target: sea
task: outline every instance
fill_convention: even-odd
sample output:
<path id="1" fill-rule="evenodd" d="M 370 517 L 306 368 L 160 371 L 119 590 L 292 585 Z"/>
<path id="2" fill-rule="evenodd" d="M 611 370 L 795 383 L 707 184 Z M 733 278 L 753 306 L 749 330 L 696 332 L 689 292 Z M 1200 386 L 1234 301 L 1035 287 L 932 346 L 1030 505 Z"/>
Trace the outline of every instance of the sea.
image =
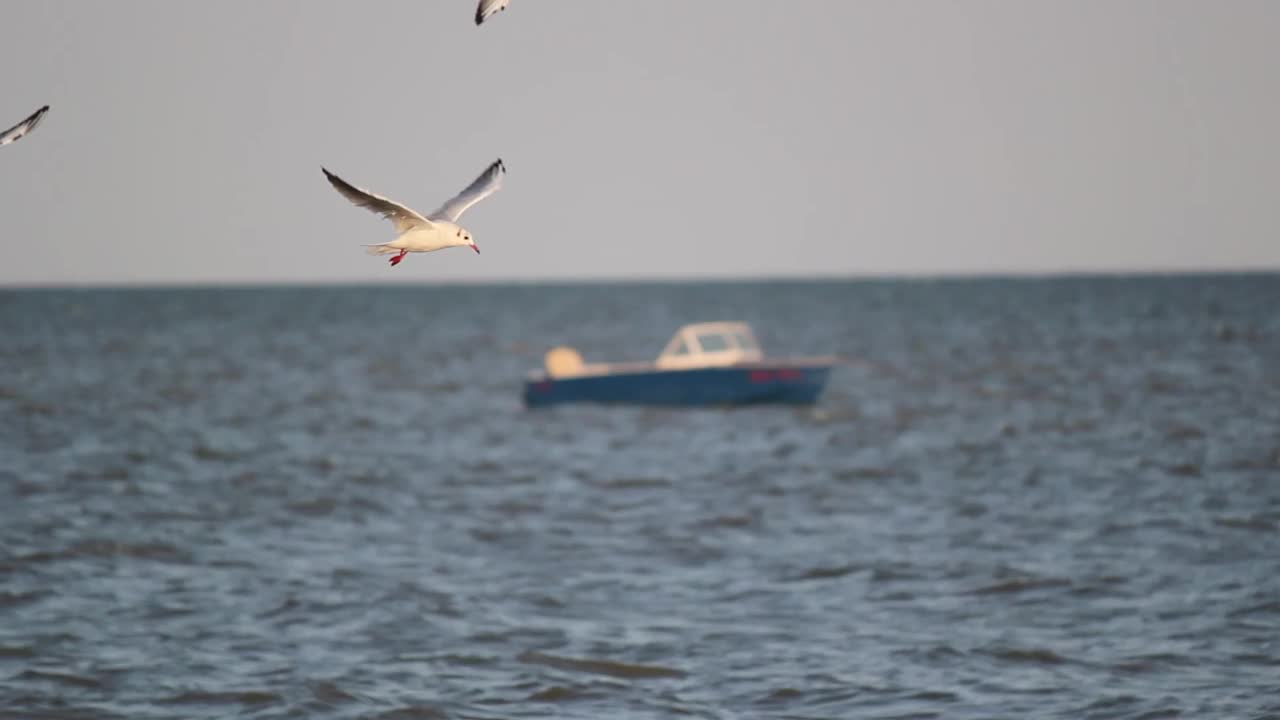
<path id="1" fill-rule="evenodd" d="M 0 289 L 0 716 L 6 720 L 666 718 L 1280 718 L 1280 274 L 736 282 L 73 289 Z M 771 356 L 840 355 L 843 359 L 817 406 L 683 409 L 583 406 L 527 411 L 520 402 L 523 379 L 553 345 L 572 345 L 590 361 L 650 360 L 684 322 L 747 320 Z"/>

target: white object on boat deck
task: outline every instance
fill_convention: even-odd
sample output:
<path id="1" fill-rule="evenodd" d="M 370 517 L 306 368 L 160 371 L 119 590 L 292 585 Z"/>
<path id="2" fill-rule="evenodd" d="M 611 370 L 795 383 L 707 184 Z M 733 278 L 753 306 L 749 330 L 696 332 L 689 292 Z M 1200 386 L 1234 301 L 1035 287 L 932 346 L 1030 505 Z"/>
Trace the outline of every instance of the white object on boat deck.
<path id="1" fill-rule="evenodd" d="M 582 357 L 574 348 L 565 346 L 558 346 L 547 352 L 544 357 L 544 367 L 549 377 L 565 377 L 581 374 L 583 363 Z"/>

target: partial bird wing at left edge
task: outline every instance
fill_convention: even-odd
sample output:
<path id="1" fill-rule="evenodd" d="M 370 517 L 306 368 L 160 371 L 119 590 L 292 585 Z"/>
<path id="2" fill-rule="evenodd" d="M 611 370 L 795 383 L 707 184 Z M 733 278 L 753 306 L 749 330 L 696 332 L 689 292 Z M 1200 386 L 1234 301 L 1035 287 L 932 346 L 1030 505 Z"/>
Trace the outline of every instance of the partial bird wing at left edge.
<path id="1" fill-rule="evenodd" d="M 506 8 L 511 0 L 480 0 L 476 10 L 475 19 L 476 25 L 480 25 L 490 16 Z"/>
<path id="2" fill-rule="evenodd" d="M 47 104 L 18 124 L 0 134 L 0 146 L 10 144 L 23 137 L 36 127 L 42 119 L 45 113 L 50 109 Z"/>

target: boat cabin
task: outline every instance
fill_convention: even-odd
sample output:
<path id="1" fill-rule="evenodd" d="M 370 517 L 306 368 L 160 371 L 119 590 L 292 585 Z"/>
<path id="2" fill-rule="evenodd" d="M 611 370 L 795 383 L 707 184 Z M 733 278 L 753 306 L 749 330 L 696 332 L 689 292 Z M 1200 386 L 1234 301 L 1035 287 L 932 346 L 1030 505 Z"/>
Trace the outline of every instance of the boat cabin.
<path id="1" fill-rule="evenodd" d="M 669 369 L 724 366 L 744 362 L 756 362 L 763 359 L 761 348 L 749 325 L 736 322 L 709 322 L 686 325 L 677 330 L 656 361 L 656 366 L 661 369 Z"/>
<path id="2" fill-rule="evenodd" d="M 749 325 L 739 322 L 708 322 L 687 325 L 678 329 L 656 360 L 651 362 L 586 363 L 575 349 L 565 346 L 554 347 L 544 355 L 544 366 L 547 377 L 558 378 L 605 375 L 622 372 L 640 372 L 658 370 L 678 370 L 730 366 L 740 363 L 758 362 L 763 360 L 762 350 Z"/>

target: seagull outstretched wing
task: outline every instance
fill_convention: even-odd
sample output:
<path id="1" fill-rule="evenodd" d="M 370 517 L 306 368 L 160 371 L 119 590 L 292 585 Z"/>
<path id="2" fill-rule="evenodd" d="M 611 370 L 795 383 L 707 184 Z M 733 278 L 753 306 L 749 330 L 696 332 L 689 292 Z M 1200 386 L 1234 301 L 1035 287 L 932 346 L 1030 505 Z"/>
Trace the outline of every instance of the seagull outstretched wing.
<path id="1" fill-rule="evenodd" d="M 506 170 L 502 159 L 497 159 L 484 172 L 462 191 L 443 205 L 429 216 L 432 220 L 446 220 L 450 222 L 456 222 L 462 215 L 470 207 L 500 189 Z"/>
<path id="2" fill-rule="evenodd" d="M 430 221 L 411 209 L 401 204 L 354 186 L 322 167 L 322 171 L 332 186 L 355 205 L 365 208 L 393 222 L 396 231 L 401 234 L 415 228 L 429 228 L 433 225 Z"/>

